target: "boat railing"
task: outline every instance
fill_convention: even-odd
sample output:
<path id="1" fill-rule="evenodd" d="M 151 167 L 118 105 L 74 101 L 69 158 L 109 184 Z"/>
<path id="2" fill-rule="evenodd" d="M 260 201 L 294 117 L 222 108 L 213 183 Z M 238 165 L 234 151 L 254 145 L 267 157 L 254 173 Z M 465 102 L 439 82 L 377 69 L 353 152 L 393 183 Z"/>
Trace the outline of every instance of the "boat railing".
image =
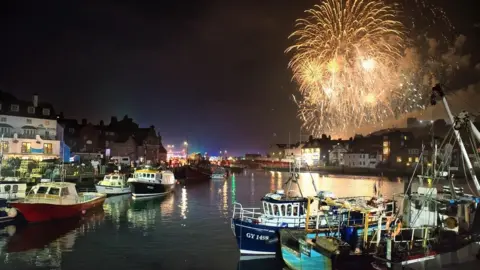
<path id="1" fill-rule="evenodd" d="M 268 226 L 279 227 L 284 227 L 289 225 L 299 227 L 305 226 L 305 216 L 291 216 L 271 215 L 267 215 L 264 213 L 262 208 L 245 208 L 239 203 L 234 203 L 233 207 L 232 216 L 232 220 L 235 219 L 242 221 L 246 221 L 254 223 L 256 222 L 264 224 Z M 310 224 L 314 224 L 313 216 L 310 221 Z M 261 216 L 262 220 L 259 220 Z M 231 224 L 233 229 L 233 222 L 232 224 Z"/>
<path id="2" fill-rule="evenodd" d="M 233 207 L 232 218 L 233 219 L 238 219 L 243 220 L 247 218 L 250 219 L 256 219 L 260 217 L 263 213 L 262 209 L 257 207 L 257 208 L 252 207 L 250 208 L 245 208 L 239 203 L 234 203 Z"/>
<path id="3" fill-rule="evenodd" d="M 435 240 L 435 237 L 429 237 L 432 227 L 424 226 L 420 227 L 412 227 L 400 228 L 399 236 L 393 237 L 391 239 L 393 243 L 404 243 L 411 247 L 416 243 L 423 242 L 424 248 L 428 242 Z M 374 243 L 378 246 L 384 234 L 381 232 L 386 232 L 388 233 L 395 228 L 392 228 L 388 225 L 383 226 L 383 222 L 387 220 L 393 216 L 390 216 L 383 215 L 378 218 L 378 227 L 372 239 L 370 244 Z M 363 243 L 367 244 L 367 240 Z M 408 237 L 404 236 L 407 235 Z"/>

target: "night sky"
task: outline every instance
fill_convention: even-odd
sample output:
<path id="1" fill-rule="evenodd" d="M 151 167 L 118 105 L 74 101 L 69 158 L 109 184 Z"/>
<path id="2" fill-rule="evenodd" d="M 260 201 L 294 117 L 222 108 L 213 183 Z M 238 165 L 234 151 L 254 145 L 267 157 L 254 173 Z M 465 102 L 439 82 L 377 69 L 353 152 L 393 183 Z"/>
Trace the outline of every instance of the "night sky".
<path id="1" fill-rule="evenodd" d="M 164 144 L 177 144 L 188 139 L 192 150 L 207 151 L 213 154 L 226 149 L 231 153 L 241 155 L 247 152 L 264 152 L 270 143 L 288 139 L 289 130 L 298 139 L 300 124 L 296 117 L 296 108 L 290 96 L 297 91 L 287 67 L 289 57 L 283 52 L 291 43 L 287 38 L 293 29 L 295 19 L 301 17 L 304 10 L 319 2 L 314 0 L 171 1 L 28 1 L 11 1 L 0 2 L 0 88 L 27 100 L 37 91 L 41 101 L 49 101 L 68 118 L 86 118 L 94 124 L 103 119 L 108 124 L 112 115 L 122 118 L 126 113 L 143 126 L 154 125 L 163 136 Z M 458 26 L 456 34 L 466 34 L 470 49 L 480 47 L 473 37 L 478 36 L 480 27 L 473 0 L 456 0 L 446 6 L 453 23 Z M 455 86 L 460 88 L 479 80 L 480 72 Z M 471 59 L 472 70 L 478 58 L 475 54 Z"/>

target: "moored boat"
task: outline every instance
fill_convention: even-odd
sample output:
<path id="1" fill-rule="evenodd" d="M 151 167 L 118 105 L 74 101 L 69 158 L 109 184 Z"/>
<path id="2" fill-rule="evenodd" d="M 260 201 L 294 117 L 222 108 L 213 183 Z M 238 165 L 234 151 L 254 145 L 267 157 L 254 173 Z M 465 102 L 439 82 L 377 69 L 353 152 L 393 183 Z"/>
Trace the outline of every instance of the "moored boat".
<path id="1" fill-rule="evenodd" d="M 81 216 L 93 209 L 102 206 L 106 198 L 106 194 L 95 193 L 91 192 L 77 193 L 74 183 L 62 182 L 52 182 L 48 183 L 41 183 L 34 186 L 27 195 L 24 200 L 9 203 L 21 213 L 28 222 L 39 222 L 62 219 Z"/>
<path id="2" fill-rule="evenodd" d="M 329 232 L 331 228 L 340 225 L 345 226 L 344 222 L 348 219 L 349 224 L 353 226 L 361 226 L 357 233 L 363 231 L 363 225 L 365 221 L 365 215 L 359 209 L 361 205 L 368 209 L 369 218 L 373 219 L 385 212 L 392 213 L 394 208 L 393 201 L 377 200 L 372 200 L 367 197 L 334 198 L 335 196 L 330 192 L 320 191 L 315 197 L 315 201 L 310 208 L 308 198 L 287 196 L 284 193 L 282 189 L 274 193 L 270 193 L 266 195 L 261 199 L 263 208 L 243 208 L 241 204 L 237 203 L 234 206 L 231 226 L 237 241 L 238 246 L 242 255 L 273 255 L 277 254 L 279 247 L 278 241 L 279 237 L 279 230 L 283 228 L 295 229 L 304 229 L 307 224 L 314 225 L 325 233 Z M 367 228 L 371 230 L 379 224 L 376 223 L 370 223 Z M 344 205 L 349 205 L 349 209 L 345 208 Z"/>
<path id="3" fill-rule="evenodd" d="M 18 213 L 17 212 L 15 208 L 11 207 L 5 199 L 0 199 L 0 223 L 1 225 L 11 223 L 16 218 Z"/>
<path id="4" fill-rule="evenodd" d="M 228 171 L 223 167 L 217 166 L 214 170 L 211 177 L 213 179 L 224 179 L 228 178 Z"/>
<path id="5" fill-rule="evenodd" d="M 27 183 L 23 181 L 21 181 L 17 178 L 5 178 L 4 180 L 0 180 L 0 199 L 5 199 L 10 201 L 25 198 L 27 187 Z"/>
<path id="6" fill-rule="evenodd" d="M 161 196 L 166 194 L 170 192 L 174 189 L 176 182 L 173 172 L 166 170 L 161 171 L 152 169 L 152 168 L 148 166 L 143 169 L 136 170 L 131 178 L 129 178 L 127 182 L 130 184 L 132 192 L 132 196 L 134 199 L 142 197 L 150 197 Z"/>
<path id="7" fill-rule="evenodd" d="M 127 194 L 131 193 L 131 187 L 127 182 L 127 180 L 125 174 L 117 173 L 119 172 L 115 172 L 110 174 L 105 175 L 103 180 L 97 183 L 95 186 L 98 193 L 102 193 L 107 195 L 116 195 Z"/>

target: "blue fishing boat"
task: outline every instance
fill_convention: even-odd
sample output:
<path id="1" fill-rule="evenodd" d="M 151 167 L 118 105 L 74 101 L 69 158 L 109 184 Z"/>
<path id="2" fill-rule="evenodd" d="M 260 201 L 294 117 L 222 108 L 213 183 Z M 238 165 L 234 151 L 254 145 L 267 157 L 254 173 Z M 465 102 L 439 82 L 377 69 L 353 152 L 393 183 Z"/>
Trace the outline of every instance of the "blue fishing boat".
<path id="1" fill-rule="evenodd" d="M 284 261 L 291 269 L 295 270 L 322 269 L 336 269 L 340 263 L 346 267 L 347 263 L 354 263 L 355 267 L 366 264 L 370 264 L 373 260 L 372 258 L 363 254 L 360 249 L 366 237 L 373 235 L 378 229 L 383 227 L 387 224 L 380 218 L 383 216 L 391 216 L 394 211 L 394 204 L 392 200 L 388 202 L 388 208 L 379 211 L 378 206 L 366 203 L 362 204 L 357 200 L 347 199 L 332 201 L 334 200 L 323 200 L 317 197 L 309 197 L 307 204 L 307 218 L 316 222 L 307 226 L 302 230 L 292 230 L 287 228 L 279 230 L 281 243 L 281 253 Z M 332 215 L 325 215 L 326 207 L 333 207 L 337 208 L 337 220 L 332 220 Z M 349 255 L 350 253 L 357 254 L 354 258 L 346 261 L 338 259 Z M 320 211 L 315 211 L 319 205 Z M 326 226 L 322 224 L 329 224 Z"/>
<path id="2" fill-rule="evenodd" d="M 285 194 L 284 190 L 276 190 L 278 191 L 266 194 L 261 200 L 262 208 L 245 208 L 239 203 L 234 204 L 233 214 L 231 222 L 231 227 L 236 239 L 241 255 L 276 255 L 280 248 L 278 243 L 279 237 L 279 229 L 285 228 L 294 229 L 303 229 L 307 226 L 314 226 L 321 230 L 329 231 L 334 226 L 338 226 L 346 219 L 355 224 L 364 224 L 364 219 L 362 215 L 358 215 L 355 211 L 347 211 L 341 205 L 346 204 L 357 206 L 371 202 L 373 204 L 372 209 L 372 215 L 376 216 L 387 210 L 393 211 L 393 202 L 386 202 L 382 200 L 372 200 L 368 197 L 335 198 L 335 196 L 332 192 L 321 191 L 315 196 L 316 202 L 309 209 L 308 198 L 301 196 L 289 196 Z M 299 174 L 292 174 L 292 176 L 286 184 L 296 180 Z M 372 223 L 372 227 L 377 225 Z"/>

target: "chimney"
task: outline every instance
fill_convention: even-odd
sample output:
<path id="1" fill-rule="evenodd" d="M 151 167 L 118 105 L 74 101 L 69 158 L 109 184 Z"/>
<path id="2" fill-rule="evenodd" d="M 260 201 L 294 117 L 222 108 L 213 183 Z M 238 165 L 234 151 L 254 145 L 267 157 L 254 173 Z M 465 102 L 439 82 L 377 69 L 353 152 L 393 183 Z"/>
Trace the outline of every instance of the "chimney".
<path id="1" fill-rule="evenodd" d="M 34 93 L 32 97 L 33 106 L 36 108 L 37 106 L 38 108 L 38 94 L 36 93 Z"/>

